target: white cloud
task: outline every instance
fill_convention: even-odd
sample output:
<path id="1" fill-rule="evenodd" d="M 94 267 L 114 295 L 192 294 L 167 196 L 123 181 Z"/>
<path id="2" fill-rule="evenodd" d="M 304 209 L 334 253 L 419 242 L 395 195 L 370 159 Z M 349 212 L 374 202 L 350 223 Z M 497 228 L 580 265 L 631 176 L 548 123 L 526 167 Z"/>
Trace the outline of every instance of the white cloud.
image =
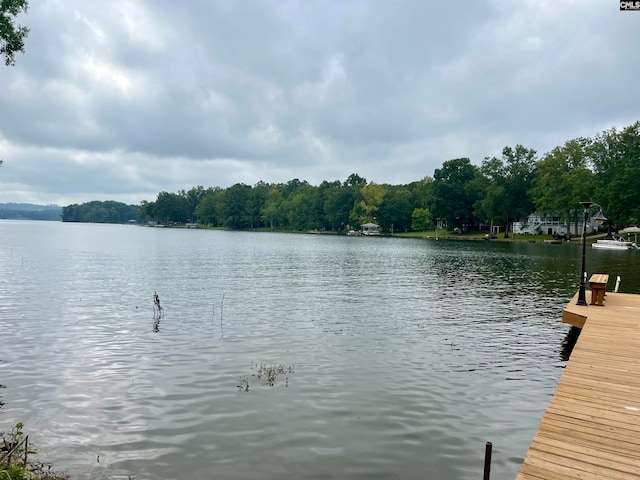
<path id="1" fill-rule="evenodd" d="M 105 2 L 43 0 L 33 4 L 22 22 L 31 27 L 26 53 L 0 75 L 0 157 L 6 161 L 0 172 L 0 200 L 48 203 L 112 198 L 135 203 L 153 199 L 159 191 L 172 191 L 197 185 L 226 187 L 235 183 L 284 182 L 298 177 L 316 184 L 356 173 L 378 183 L 406 183 L 431 175 L 445 160 L 465 156 L 478 165 L 485 156 L 499 155 L 505 145 L 523 144 L 542 153 L 576 136 L 592 136 L 612 126 L 624 126 L 638 120 L 640 64 L 634 62 L 640 43 L 637 15 L 619 11 L 616 5 L 598 0 L 525 0 L 485 0 L 467 3 L 406 0 L 398 2 L 245 1 L 233 2 L 195 0 L 187 2 L 112 0 Z"/>

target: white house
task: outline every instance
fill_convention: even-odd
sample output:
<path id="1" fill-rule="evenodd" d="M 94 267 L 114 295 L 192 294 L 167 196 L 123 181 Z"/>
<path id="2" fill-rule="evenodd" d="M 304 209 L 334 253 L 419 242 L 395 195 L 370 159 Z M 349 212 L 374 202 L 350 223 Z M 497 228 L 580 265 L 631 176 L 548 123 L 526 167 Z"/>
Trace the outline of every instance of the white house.
<path id="1" fill-rule="evenodd" d="M 526 222 L 513 222 L 513 233 L 524 235 L 570 235 L 577 236 L 582 234 L 583 226 L 583 218 L 582 214 L 578 215 L 574 222 L 561 221 L 557 214 L 545 214 L 533 213 L 528 216 Z M 587 234 L 591 234 L 598 231 L 598 225 L 594 220 L 592 216 L 587 223 Z"/>

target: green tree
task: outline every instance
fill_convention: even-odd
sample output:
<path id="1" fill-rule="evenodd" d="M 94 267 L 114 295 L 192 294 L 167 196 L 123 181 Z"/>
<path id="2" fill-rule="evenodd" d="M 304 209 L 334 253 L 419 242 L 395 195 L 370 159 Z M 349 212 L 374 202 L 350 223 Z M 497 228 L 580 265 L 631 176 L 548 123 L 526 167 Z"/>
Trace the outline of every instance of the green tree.
<path id="1" fill-rule="evenodd" d="M 180 195 L 186 198 L 187 202 L 188 218 L 190 223 L 196 218 L 195 211 L 197 206 L 207 193 L 203 186 L 198 185 L 185 192 L 184 190 L 180 191 Z"/>
<path id="2" fill-rule="evenodd" d="M 197 220 L 201 223 L 206 225 L 217 226 L 220 224 L 220 215 L 222 200 L 224 193 L 224 191 L 218 187 L 213 188 L 208 188 L 196 207 L 194 213 Z"/>
<path id="3" fill-rule="evenodd" d="M 282 204 L 283 212 L 285 216 L 288 227 L 300 231 L 307 229 L 308 225 L 307 211 L 306 207 L 305 196 L 299 188 L 295 193 L 291 194 Z"/>
<path id="4" fill-rule="evenodd" d="M 295 193 L 301 188 L 305 188 L 310 186 L 307 181 L 300 181 L 297 177 L 296 179 L 291 180 L 284 185 L 282 187 L 283 196 L 286 198 Z"/>
<path id="5" fill-rule="evenodd" d="M 138 206 L 132 205 L 127 205 L 121 202 L 109 201 L 91 201 L 80 205 L 74 204 L 62 208 L 62 222 L 107 223 L 125 223 L 137 217 Z"/>
<path id="6" fill-rule="evenodd" d="M 474 205 L 478 198 L 476 190 L 472 188 L 474 179 L 478 176 L 478 168 L 470 163 L 469 158 L 458 158 L 443 162 L 442 168 L 434 170 L 433 191 L 430 207 L 433 216 L 437 218 L 446 219 L 447 225 L 461 227 L 465 224 L 469 225 L 475 223 L 474 212 Z"/>
<path id="7" fill-rule="evenodd" d="M 325 222 L 322 193 L 318 187 L 314 187 L 307 184 L 299 187 L 296 191 L 283 201 L 282 206 L 287 223 L 289 227 L 299 231 L 323 228 Z"/>
<path id="8" fill-rule="evenodd" d="M 283 201 L 283 196 L 279 186 L 272 186 L 268 191 L 261 212 L 261 217 L 264 223 L 269 225 L 272 230 L 278 225 L 282 225 L 284 221 L 282 207 Z"/>
<path id="9" fill-rule="evenodd" d="M 26 27 L 16 23 L 16 17 L 22 12 L 26 13 L 28 9 L 28 2 L 25 0 L 0 0 L 0 54 L 4 55 L 5 59 L 5 65 L 10 66 L 15 65 L 15 53 L 20 52 L 24 53 L 24 41 L 30 30 Z"/>
<path id="10" fill-rule="evenodd" d="M 412 218 L 412 214 L 414 210 L 413 194 L 406 187 L 388 187 L 387 191 L 379 207 L 377 216 L 378 222 L 384 230 L 401 231 L 407 231 L 411 228 Z"/>
<path id="11" fill-rule="evenodd" d="M 175 223 L 187 223 L 190 218 L 189 206 L 187 198 L 183 195 L 165 192 L 160 192 L 152 208 L 153 218 L 160 223 L 164 224 Z"/>
<path id="12" fill-rule="evenodd" d="M 249 228 L 251 216 L 247 209 L 251 186 L 243 184 L 235 184 L 226 190 L 223 198 L 224 202 L 222 208 L 222 215 L 223 223 L 230 228 L 235 229 Z"/>
<path id="13" fill-rule="evenodd" d="M 505 229 L 505 238 L 509 236 L 510 226 L 514 219 L 526 217 L 533 211 L 534 207 L 530 192 L 536 168 L 536 151 L 517 145 L 514 149 L 510 147 L 504 147 L 501 160 L 495 157 L 485 159 L 481 168 L 482 174 L 489 179 L 490 183 L 486 191 L 485 197 L 482 201 L 482 209 L 490 218 L 503 224 Z"/>
<path id="14" fill-rule="evenodd" d="M 623 228 L 631 224 L 638 224 L 640 220 L 640 204 L 636 198 L 640 187 L 640 120 L 634 124 L 619 131 L 614 128 L 604 132 L 596 137 L 589 150 L 591 160 L 597 175 L 597 183 L 595 195 L 590 198 L 604 207 L 604 211 L 610 225 L 615 229 Z"/>
<path id="15" fill-rule="evenodd" d="M 367 182 L 366 178 L 362 177 L 355 173 L 353 173 L 346 179 L 343 185 L 346 187 L 361 187 L 366 186 Z"/>
<path id="16" fill-rule="evenodd" d="M 349 218 L 350 223 L 358 227 L 365 223 L 378 221 L 376 215 L 386 193 L 386 186 L 379 184 L 372 183 L 357 187 L 357 197 Z"/>
<path id="17" fill-rule="evenodd" d="M 149 202 L 145 200 L 142 200 L 137 210 L 136 218 L 137 218 L 139 222 L 148 222 L 149 220 L 154 218 L 154 214 L 153 210 L 155 206 L 153 202 Z"/>
<path id="18" fill-rule="evenodd" d="M 266 202 L 270 186 L 260 180 L 250 191 L 248 200 L 247 209 L 248 218 L 251 230 L 252 229 L 266 224 L 262 217 L 262 212 Z"/>
<path id="19" fill-rule="evenodd" d="M 433 224 L 430 212 L 428 208 L 415 208 L 411 216 L 411 229 L 417 231 L 425 231 Z"/>
<path id="20" fill-rule="evenodd" d="M 99 202 L 90 202 L 90 208 L 86 209 L 82 218 L 82 222 L 89 223 L 106 223 L 109 217 L 109 213 L 107 209 L 102 206 Z"/>
<path id="21" fill-rule="evenodd" d="M 327 190 L 324 197 L 324 210 L 326 218 L 330 225 L 331 230 L 343 230 L 349 222 L 349 215 L 354 205 L 354 187 L 346 186 L 334 187 Z"/>
<path id="22" fill-rule="evenodd" d="M 588 152 L 592 143 L 590 139 L 579 138 L 571 140 L 547 153 L 537 164 L 536 172 L 533 179 L 531 191 L 531 197 L 536 211 L 541 213 L 556 214 L 563 220 L 567 221 L 575 227 L 573 234 L 578 236 L 577 223 L 577 217 L 580 209 L 579 202 L 591 199 L 594 192 L 595 180 L 593 172 L 588 168 Z"/>
<path id="23" fill-rule="evenodd" d="M 431 177 L 425 176 L 425 178 L 407 185 L 413 196 L 416 208 L 426 208 L 433 202 L 433 186 L 434 182 Z"/>

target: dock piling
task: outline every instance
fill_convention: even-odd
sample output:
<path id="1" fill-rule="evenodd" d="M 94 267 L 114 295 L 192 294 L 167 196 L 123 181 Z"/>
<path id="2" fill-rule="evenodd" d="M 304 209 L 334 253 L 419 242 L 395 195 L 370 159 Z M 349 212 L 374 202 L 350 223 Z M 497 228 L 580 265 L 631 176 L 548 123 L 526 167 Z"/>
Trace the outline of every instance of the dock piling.
<path id="1" fill-rule="evenodd" d="M 491 456 L 492 458 L 492 444 L 491 442 L 487 442 L 485 448 L 485 452 L 484 471 L 483 480 L 490 480 Z"/>

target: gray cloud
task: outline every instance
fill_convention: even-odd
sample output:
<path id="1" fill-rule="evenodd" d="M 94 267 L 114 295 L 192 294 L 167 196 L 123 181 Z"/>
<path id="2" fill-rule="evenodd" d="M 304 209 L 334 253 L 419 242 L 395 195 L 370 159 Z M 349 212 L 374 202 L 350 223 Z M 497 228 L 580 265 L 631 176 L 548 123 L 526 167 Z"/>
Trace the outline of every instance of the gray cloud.
<path id="1" fill-rule="evenodd" d="M 610 2 L 557 0 L 486 0 L 473 2 L 387 1 L 324 2 L 316 1 L 175 2 L 158 0 L 98 2 L 38 0 L 21 20 L 31 28 L 26 54 L 17 57 L 17 66 L 0 71 L 0 156 L 6 161 L 0 170 L 0 201 L 60 203 L 113 199 L 135 203 L 153 199 L 159 191 L 175 191 L 197 185 L 226 187 L 234 183 L 281 182 L 300 177 L 316 185 L 323 180 L 344 179 L 354 171 L 374 182 L 405 183 L 430 175 L 447 160 L 465 155 L 478 165 L 485 156 L 498 155 L 504 146 L 522 143 L 543 153 L 575 136 L 593 136 L 605 129 L 638 121 L 640 64 L 635 61 L 640 47 L 640 18 Z"/>

